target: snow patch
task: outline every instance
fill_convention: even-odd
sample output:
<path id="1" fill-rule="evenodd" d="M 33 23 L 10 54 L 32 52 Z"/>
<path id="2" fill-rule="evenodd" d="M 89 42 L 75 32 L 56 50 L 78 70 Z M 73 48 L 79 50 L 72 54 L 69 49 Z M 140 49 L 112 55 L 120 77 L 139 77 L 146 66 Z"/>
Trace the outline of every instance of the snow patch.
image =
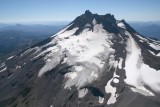
<path id="1" fill-rule="evenodd" d="M 142 77 L 145 84 L 149 86 L 154 90 L 158 92 L 160 92 L 160 84 L 159 86 L 160 82 L 160 78 L 159 80 L 160 74 L 160 70 L 156 70 L 152 68 L 151 68 L 147 65 L 146 64 L 142 64 L 142 65 L 139 72 L 141 72 Z"/>
<path id="2" fill-rule="evenodd" d="M 159 53 L 155 56 L 160 56 L 160 51 Z"/>
<path id="3" fill-rule="evenodd" d="M 149 43 L 149 47 L 150 45 L 153 49 L 157 50 L 160 50 L 160 45 L 152 44 L 154 43 Z"/>
<path id="4" fill-rule="evenodd" d="M 111 86 L 112 78 L 111 81 L 110 79 L 105 87 L 105 92 L 107 93 L 111 93 L 111 95 L 107 102 L 108 105 L 113 104 L 117 101 L 116 100 L 117 95 L 115 94 L 116 92 L 116 88 Z"/>
<path id="5" fill-rule="evenodd" d="M 16 69 L 20 69 L 22 67 L 20 66 L 16 66 Z"/>
<path id="6" fill-rule="evenodd" d="M 15 56 L 12 56 L 8 58 L 6 59 L 9 60 L 13 58 Z"/>
<path id="7" fill-rule="evenodd" d="M 6 69 L 7 71 L 7 67 L 6 67 L 1 70 L 0 71 L 1 72 L 5 71 Z"/>
<path id="8" fill-rule="evenodd" d="M 88 93 L 88 89 L 86 88 L 79 90 L 78 93 L 78 98 L 82 98 L 86 96 L 85 95 Z"/>
<path id="9" fill-rule="evenodd" d="M 101 105 L 104 101 L 104 97 L 100 97 L 99 95 L 99 102 Z"/>
<path id="10" fill-rule="evenodd" d="M 114 83 L 119 83 L 119 79 L 115 78 L 113 80 Z"/>
<path id="11" fill-rule="evenodd" d="M 93 19 L 93 23 L 92 21 L 93 25 L 94 25 L 98 24 L 97 23 L 95 19 Z"/>
<path id="12" fill-rule="evenodd" d="M 142 42 L 144 41 L 140 40 L 138 41 Z"/>
<path id="13" fill-rule="evenodd" d="M 122 66 L 123 58 L 119 58 L 118 67 L 120 69 L 122 69 Z"/>
<path id="14" fill-rule="evenodd" d="M 77 77 L 77 73 L 75 72 L 70 72 L 66 74 L 65 73 L 65 77 L 67 77 L 73 79 Z"/>
<path id="15" fill-rule="evenodd" d="M 5 66 L 5 63 L 2 63 L 0 67 L 1 68 Z"/>
<path id="16" fill-rule="evenodd" d="M 148 37 L 147 39 L 151 40 L 152 41 L 154 42 L 152 43 L 159 44 L 160 44 L 160 40 L 155 40 Z"/>
<path id="17" fill-rule="evenodd" d="M 61 35 L 60 34 L 65 32 L 68 28 L 74 24 L 75 23 L 72 23 L 70 24 L 66 27 L 60 31 L 56 34 L 52 36 L 51 37 L 51 38 L 57 35 Z"/>
<path id="18" fill-rule="evenodd" d="M 143 43 L 144 41 L 149 42 L 147 39 L 137 34 L 136 35 L 137 37 L 141 39 L 141 42 L 143 39 Z"/>
<path id="19" fill-rule="evenodd" d="M 86 27 L 91 27 L 91 25 L 90 24 L 86 24 L 85 28 Z"/>
<path id="20" fill-rule="evenodd" d="M 20 54 L 21 57 L 33 51 L 36 51 L 32 54 L 34 54 L 40 51 L 39 48 L 40 47 L 36 47 L 28 49 L 26 51 Z"/>
<path id="21" fill-rule="evenodd" d="M 153 51 L 148 50 L 152 55 L 159 56 L 159 54 L 156 55 Z"/>
<path id="22" fill-rule="evenodd" d="M 126 25 L 125 27 L 124 23 L 120 22 L 116 25 L 118 25 L 118 27 L 125 29 L 126 29 Z"/>
<path id="23" fill-rule="evenodd" d="M 149 45 L 149 46 L 156 50 L 160 50 L 160 41 L 157 41 L 149 38 L 147 39 L 141 36 L 136 34 L 136 36 L 140 38 L 141 40 L 138 41 L 143 42 L 146 41 Z M 150 40 L 154 42 L 152 43 L 151 43 L 148 41 Z M 143 40 L 144 41 L 142 41 L 142 40 Z M 149 39 L 149 40 L 148 40 L 148 39 Z"/>
<path id="24" fill-rule="evenodd" d="M 139 88 L 138 89 L 136 88 L 131 88 L 132 91 L 140 93 L 143 95 L 148 96 L 154 96 L 154 94 L 150 91 L 147 90 L 143 87 Z"/>
<path id="25" fill-rule="evenodd" d="M 115 56 L 114 55 L 110 55 L 109 64 L 111 69 L 111 67 L 117 68 L 118 63 L 119 62 L 115 60 Z"/>

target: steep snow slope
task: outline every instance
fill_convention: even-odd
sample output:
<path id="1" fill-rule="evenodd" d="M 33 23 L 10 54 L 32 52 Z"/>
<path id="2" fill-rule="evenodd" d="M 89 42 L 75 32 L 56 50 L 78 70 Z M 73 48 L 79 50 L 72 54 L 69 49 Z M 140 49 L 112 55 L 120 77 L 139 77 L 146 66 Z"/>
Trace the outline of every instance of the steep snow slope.
<path id="1" fill-rule="evenodd" d="M 143 90 L 139 92 L 142 92 L 143 91 L 145 92 L 143 93 L 148 92 L 149 95 L 153 95 L 154 94 L 145 89 L 144 85 L 146 84 L 150 86 L 156 90 L 160 87 L 155 86 L 152 84 L 152 80 L 150 80 L 154 78 L 155 80 L 153 83 L 156 84 L 154 85 L 159 84 L 160 80 L 155 78 L 160 75 L 160 72 L 157 72 L 157 75 L 154 75 L 155 72 L 156 74 L 156 70 L 153 69 L 144 64 L 142 60 L 141 51 L 139 47 L 137 45 L 135 41 L 132 37 L 129 32 L 126 31 L 126 33 L 129 37 L 127 44 L 127 51 L 128 53 L 127 58 L 125 63 L 126 77 L 127 77 L 125 81 L 129 84 L 136 87 L 137 89 L 141 90 Z M 149 73 L 152 72 L 152 75 Z M 153 76 L 154 77 L 149 77 L 149 76 Z"/>

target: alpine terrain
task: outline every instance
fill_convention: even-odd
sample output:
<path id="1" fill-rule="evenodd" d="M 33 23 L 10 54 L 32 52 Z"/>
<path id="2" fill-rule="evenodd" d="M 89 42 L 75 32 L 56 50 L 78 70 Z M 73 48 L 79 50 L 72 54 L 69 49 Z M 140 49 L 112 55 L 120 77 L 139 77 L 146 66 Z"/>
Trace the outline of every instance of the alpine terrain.
<path id="1" fill-rule="evenodd" d="M 104 15 L 92 14 L 88 9 L 85 13 L 79 16 L 72 22 L 56 34 L 45 40 L 17 54 L 6 59 L 4 63 L 0 64 L 0 107 L 160 107 L 160 41 L 142 36 L 123 20 L 116 20 L 113 15 L 109 14 Z"/>

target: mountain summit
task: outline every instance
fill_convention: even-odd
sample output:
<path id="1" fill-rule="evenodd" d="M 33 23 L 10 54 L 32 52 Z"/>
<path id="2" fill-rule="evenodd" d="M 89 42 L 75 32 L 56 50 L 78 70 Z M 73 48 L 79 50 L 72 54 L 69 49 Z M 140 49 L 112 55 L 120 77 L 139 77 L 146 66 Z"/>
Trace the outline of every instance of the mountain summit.
<path id="1" fill-rule="evenodd" d="M 92 14 L 88 9 L 85 13 L 78 17 L 68 25 L 56 34 L 45 40 L 29 48 L 14 56 L 8 58 L 5 62 L 0 65 L 0 107 L 147 107 L 159 107 L 160 105 L 160 52 L 160 41 L 144 37 L 137 32 L 123 20 L 116 20 L 113 15 L 109 14 L 104 15 Z"/>

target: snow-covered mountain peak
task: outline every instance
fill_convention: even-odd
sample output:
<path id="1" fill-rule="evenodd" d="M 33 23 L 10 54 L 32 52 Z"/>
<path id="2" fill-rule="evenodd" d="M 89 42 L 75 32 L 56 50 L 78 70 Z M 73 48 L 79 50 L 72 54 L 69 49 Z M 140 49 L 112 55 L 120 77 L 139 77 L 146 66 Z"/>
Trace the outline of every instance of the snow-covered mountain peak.
<path id="1" fill-rule="evenodd" d="M 0 96 L 0 105 L 1 101 L 5 100 L 12 95 L 18 99 L 14 99 L 20 107 L 28 101 L 29 106 L 42 107 L 48 107 L 52 105 L 56 107 L 74 107 L 78 106 L 85 107 L 91 106 L 95 107 L 108 106 L 118 107 L 116 106 L 129 107 L 134 107 L 135 101 L 141 104 L 135 107 L 146 107 L 146 105 L 154 105 L 155 107 L 159 107 L 159 103 L 160 81 L 160 41 L 145 37 L 137 32 L 128 24 L 123 20 L 116 20 L 113 15 L 109 14 L 103 15 L 93 14 L 89 11 L 87 11 L 78 17 L 59 32 L 47 39 L 23 51 L 19 54 L 8 58 L 5 62 L 0 65 L 0 89 L 1 89 Z M 131 100 L 127 102 L 126 100 Z"/>
<path id="2" fill-rule="evenodd" d="M 109 14 L 103 15 L 92 14 L 91 12 L 87 11 L 85 13 L 78 17 L 66 27 L 52 37 L 53 38 L 46 46 L 53 44 L 53 47 L 47 48 L 36 56 L 35 55 L 35 59 L 44 54 L 46 54 L 44 59 L 46 63 L 40 70 L 38 75 L 40 78 L 43 74 L 57 66 L 61 62 L 72 66 L 71 72 L 65 74 L 65 77 L 68 78 L 64 88 L 69 88 L 73 86 L 80 88 L 98 79 L 99 76 L 104 72 L 102 68 L 108 67 L 109 70 L 111 68 L 118 69 L 116 68 L 123 69 L 122 64 L 127 57 L 124 68 L 126 72 L 126 80 L 125 82 L 138 88 L 137 83 L 138 78 L 143 75 L 135 72 L 142 72 L 138 69 L 141 68 L 143 64 L 141 53 L 140 48 L 137 43 L 138 33 L 132 28 L 123 20 L 117 21 L 113 16 Z M 118 45 L 123 45 L 124 50 L 118 50 L 123 53 L 119 54 L 116 49 Z M 148 84 L 144 79 L 141 87 Z M 132 75 L 130 69 L 136 69 L 132 72 L 135 74 L 135 77 Z M 132 58 L 128 59 L 128 55 L 133 56 Z M 129 66 L 134 62 L 135 62 L 134 66 Z M 131 54 L 134 50 L 136 54 Z M 124 57 L 125 52 L 127 52 L 126 57 Z M 140 49 L 135 50 L 137 46 Z M 131 78 L 137 78 L 135 81 Z M 156 90 L 154 86 L 150 86 Z M 132 59 L 136 59 L 133 61 L 132 63 Z M 157 81 L 157 85 L 158 83 L 160 81 Z M 124 46 L 127 45 L 127 48 Z M 137 69 L 137 65 L 139 66 Z M 141 59 L 138 58 L 141 57 Z M 142 61 L 140 62 L 137 61 Z"/>

